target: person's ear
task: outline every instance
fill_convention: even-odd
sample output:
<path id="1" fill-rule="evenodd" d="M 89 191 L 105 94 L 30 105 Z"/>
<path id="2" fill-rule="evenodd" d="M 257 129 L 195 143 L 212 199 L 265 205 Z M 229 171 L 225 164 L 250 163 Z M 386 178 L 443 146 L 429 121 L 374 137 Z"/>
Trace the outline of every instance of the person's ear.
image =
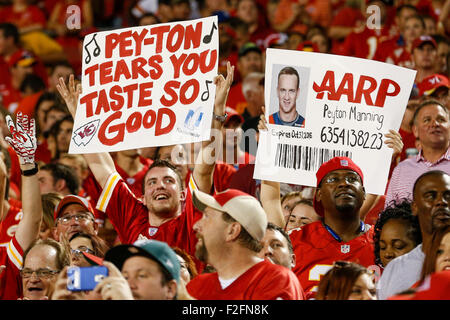
<path id="1" fill-rule="evenodd" d="M 418 130 L 417 126 L 413 123 L 411 128 L 413 133 L 416 139 L 417 137 L 418 139 Z"/>
<path id="2" fill-rule="evenodd" d="M 175 279 L 173 279 L 166 283 L 166 299 L 169 300 L 173 300 L 176 298 L 177 294 L 177 287 L 178 289 L 177 283 Z"/>
<path id="3" fill-rule="evenodd" d="M 291 256 L 291 269 L 295 267 L 296 265 L 296 257 L 294 253 L 292 253 Z"/>
<path id="4" fill-rule="evenodd" d="M 241 230 L 242 226 L 237 222 L 233 222 L 228 225 L 226 229 L 225 240 L 228 241 L 233 241 L 239 237 Z"/>

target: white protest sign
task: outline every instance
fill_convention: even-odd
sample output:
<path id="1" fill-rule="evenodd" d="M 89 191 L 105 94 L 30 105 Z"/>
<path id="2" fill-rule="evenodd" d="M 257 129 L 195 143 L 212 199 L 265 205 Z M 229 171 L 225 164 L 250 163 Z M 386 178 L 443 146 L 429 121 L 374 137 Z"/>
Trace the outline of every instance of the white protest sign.
<path id="1" fill-rule="evenodd" d="M 120 29 L 95 33 L 86 36 L 83 44 L 82 91 L 76 113 L 69 153 L 90 153 L 116 151 L 144 147 L 159 146 L 202 141 L 209 139 L 215 93 L 213 81 L 218 69 L 218 25 L 217 16 L 194 20 Z"/>
<path id="2" fill-rule="evenodd" d="M 266 58 L 265 92 L 266 114 L 268 121 L 268 131 L 260 132 L 260 138 L 255 165 L 254 178 L 316 187 L 316 173 L 321 164 L 336 156 L 348 156 L 363 170 L 365 192 L 384 195 L 392 156 L 392 149 L 386 146 L 384 136 L 390 129 L 398 130 L 412 89 L 416 71 L 375 61 L 336 55 L 275 49 L 267 49 Z"/>

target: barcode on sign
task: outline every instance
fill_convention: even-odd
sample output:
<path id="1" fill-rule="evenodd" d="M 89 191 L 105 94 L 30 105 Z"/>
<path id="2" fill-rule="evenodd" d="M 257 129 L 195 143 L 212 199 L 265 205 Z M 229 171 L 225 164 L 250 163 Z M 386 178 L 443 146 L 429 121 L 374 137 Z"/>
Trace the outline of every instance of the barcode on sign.
<path id="1" fill-rule="evenodd" d="M 335 157 L 339 157 L 343 156 L 351 158 L 353 154 L 349 151 L 334 150 L 323 148 L 312 147 L 284 144 L 277 144 L 277 148 L 275 158 L 275 166 L 292 169 L 301 169 L 305 171 L 317 171 L 321 164 Z"/>

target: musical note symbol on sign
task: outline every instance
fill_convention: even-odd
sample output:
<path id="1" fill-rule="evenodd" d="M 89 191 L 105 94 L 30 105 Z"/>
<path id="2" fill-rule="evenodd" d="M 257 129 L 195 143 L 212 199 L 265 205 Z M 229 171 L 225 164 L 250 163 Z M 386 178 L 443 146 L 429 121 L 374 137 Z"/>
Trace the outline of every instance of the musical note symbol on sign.
<path id="1" fill-rule="evenodd" d="M 91 55 L 88 49 L 88 46 L 93 42 L 94 42 L 96 47 L 95 47 L 93 51 L 93 55 L 96 57 L 101 53 L 100 48 L 95 38 L 97 34 L 94 34 L 92 38 L 84 47 L 84 48 L 88 55 L 87 56 L 85 59 L 85 63 L 87 64 L 90 63 L 91 59 Z"/>
<path id="2" fill-rule="evenodd" d="M 210 32 L 210 34 L 204 36 L 203 41 L 206 44 L 210 43 L 212 39 L 212 35 L 213 35 L 215 29 L 217 29 L 217 27 L 213 21 L 213 26 Z"/>
<path id="3" fill-rule="evenodd" d="M 209 98 L 209 87 L 208 85 L 214 81 L 208 80 L 205 81 L 206 85 L 206 89 L 207 87 L 206 91 L 203 92 L 201 96 L 201 100 L 204 101 L 208 100 Z M 207 95 L 206 96 L 206 97 L 203 96 Z"/>

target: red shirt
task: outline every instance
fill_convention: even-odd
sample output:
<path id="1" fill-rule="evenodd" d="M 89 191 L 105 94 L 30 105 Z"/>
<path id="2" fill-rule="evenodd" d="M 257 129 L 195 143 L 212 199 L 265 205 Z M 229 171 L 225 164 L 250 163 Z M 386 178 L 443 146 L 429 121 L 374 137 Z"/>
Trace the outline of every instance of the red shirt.
<path id="1" fill-rule="evenodd" d="M 0 246 L 7 246 L 10 241 L 14 235 L 16 231 L 17 227 L 23 216 L 23 211 L 22 213 L 21 207 L 13 205 L 10 201 L 10 207 L 4 219 L 0 223 Z"/>
<path id="2" fill-rule="evenodd" d="M 333 263 L 338 260 L 352 261 L 366 267 L 373 265 L 375 261 L 373 239 L 373 226 L 367 232 L 348 242 L 338 242 L 327 230 L 320 220 L 309 224 L 299 229 L 294 229 L 290 235 L 296 258 L 296 265 L 293 269 L 303 287 L 308 298 L 312 297 L 318 289 L 318 285 L 321 278 L 332 266 Z"/>
<path id="3" fill-rule="evenodd" d="M 0 265 L 5 265 L 6 267 L 0 275 L 0 300 L 16 300 L 22 296 L 22 282 L 20 274 L 23 264 L 23 250 L 18 243 L 15 237 L 13 237 L 7 246 L 0 246 Z"/>
<path id="4" fill-rule="evenodd" d="M 8 6 L 1 10 L 0 11 L 0 21 L 5 22 L 9 22 L 15 24 L 19 28 L 26 27 L 35 24 L 40 24 L 44 27 L 46 24 L 46 19 L 43 13 L 38 7 L 33 5 L 29 5 L 25 10 L 18 12 L 14 11 L 12 6 Z"/>
<path id="5" fill-rule="evenodd" d="M 130 244 L 139 239 L 145 238 L 157 240 L 165 242 L 172 247 L 176 246 L 186 251 L 193 256 L 195 255 L 195 245 L 197 241 L 193 227 L 196 222 L 202 217 L 202 213 L 194 208 L 192 198 L 191 191 L 196 188 L 192 178 L 187 191 L 185 204 L 180 215 L 164 223 L 158 227 L 150 225 L 149 220 L 149 211 L 142 201 L 135 197 L 119 174 L 116 172 L 109 177 L 97 204 L 97 209 L 106 213 L 111 222 L 114 226 L 122 243 L 126 244 Z"/>
<path id="6" fill-rule="evenodd" d="M 304 295 L 303 290 L 298 280 L 293 272 L 286 268 L 265 260 L 253 266 L 235 280 L 226 288 L 222 289 L 217 272 L 198 275 L 188 283 L 187 288 L 188 293 L 196 299 L 201 300 L 280 300 L 304 300 Z"/>
<path id="7" fill-rule="evenodd" d="M 119 166 L 115 162 L 115 167 L 117 171 L 123 179 L 126 182 L 130 189 L 138 198 L 142 196 L 142 187 L 144 180 L 145 175 L 147 172 L 150 166 L 153 162 L 153 160 L 140 156 L 139 159 L 141 164 L 143 164 L 143 168 L 133 176 L 129 176 L 126 171 L 125 171 Z"/>
<path id="8" fill-rule="evenodd" d="M 233 85 L 230 89 L 226 105 L 233 109 L 237 112 L 241 114 L 244 112 L 245 108 L 248 104 L 242 90 L 242 82 L 238 82 L 237 84 Z"/>
<path id="9" fill-rule="evenodd" d="M 363 31 L 359 32 L 353 32 L 348 35 L 345 40 L 342 46 L 342 54 L 348 56 L 357 57 L 367 59 L 372 59 L 374 56 L 378 46 L 379 42 L 386 36 L 388 32 L 388 28 L 384 28 L 379 31 L 378 29 L 373 30 L 366 27 Z"/>

